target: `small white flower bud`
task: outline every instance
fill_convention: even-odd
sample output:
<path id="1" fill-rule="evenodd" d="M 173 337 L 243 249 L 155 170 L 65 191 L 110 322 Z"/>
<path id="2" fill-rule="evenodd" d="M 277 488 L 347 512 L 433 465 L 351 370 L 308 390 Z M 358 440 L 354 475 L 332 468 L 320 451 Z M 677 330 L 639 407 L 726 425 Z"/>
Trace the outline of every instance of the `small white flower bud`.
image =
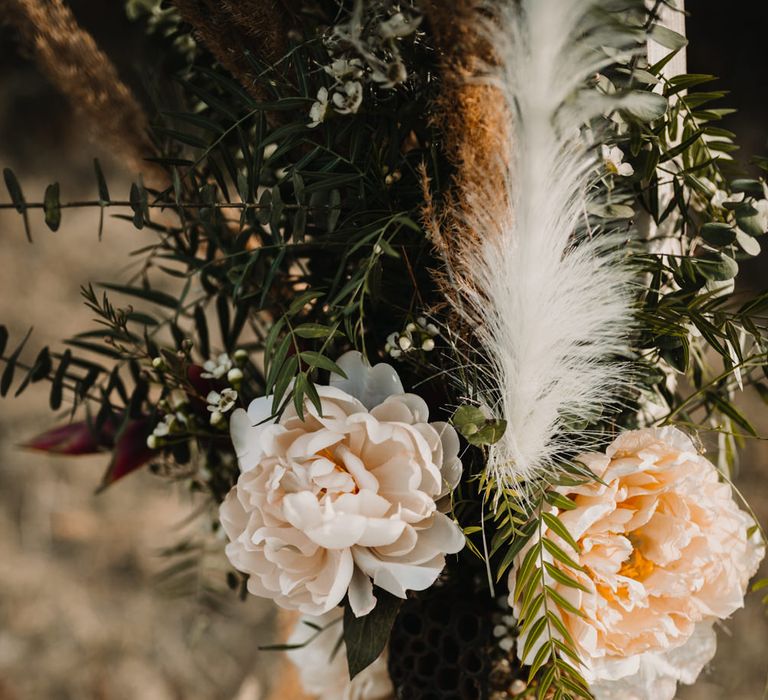
<path id="1" fill-rule="evenodd" d="M 238 368 L 234 368 L 229 371 L 227 375 L 227 379 L 229 383 L 234 385 L 239 384 L 242 380 L 244 375 L 242 371 Z"/>
<path id="2" fill-rule="evenodd" d="M 509 687 L 509 691 L 514 695 L 518 695 L 526 691 L 528 687 L 526 683 L 521 679 L 515 679 Z"/>
<path id="3" fill-rule="evenodd" d="M 156 435 L 152 434 L 147 437 L 146 443 L 148 448 L 153 450 L 158 449 L 160 441 Z"/>
<path id="4" fill-rule="evenodd" d="M 155 357 L 152 361 L 152 365 L 154 369 L 161 370 L 165 368 L 165 362 L 163 358 L 161 357 Z"/>
<path id="5" fill-rule="evenodd" d="M 421 346 L 423 351 L 429 352 L 435 349 L 435 343 L 433 339 L 429 338 L 425 340 L 424 340 Z"/>
<path id="6" fill-rule="evenodd" d="M 241 366 L 247 362 L 248 358 L 248 352 L 242 348 L 236 350 L 233 355 L 233 358 L 236 363 Z"/>
<path id="7" fill-rule="evenodd" d="M 511 636 L 507 636 L 499 641 L 499 646 L 503 651 L 507 652 L 511 651 L 514 646 L 515 642 Z"/>
<path id="8" fill-rule="evenodd" d="M 217 410 L 211 413 L 210 422 L 211 426 L 216 426 L 222 422 L 224 418 L 223 414 Z"/>
<path id="9" fill-rule="evenodd" d="M 411 333 L 415 332 L 417 329 L 417 325 L 411 322 L 407 324 L 406 329 L 407 332 Z"/>
<path id="10" fill-rule="evenodd" d="M 412 348 L 412 341 L 407 337 L 403 336 L 399 338 L 398 343 L 399 346 L 402 351 L 407 351 Z"/>

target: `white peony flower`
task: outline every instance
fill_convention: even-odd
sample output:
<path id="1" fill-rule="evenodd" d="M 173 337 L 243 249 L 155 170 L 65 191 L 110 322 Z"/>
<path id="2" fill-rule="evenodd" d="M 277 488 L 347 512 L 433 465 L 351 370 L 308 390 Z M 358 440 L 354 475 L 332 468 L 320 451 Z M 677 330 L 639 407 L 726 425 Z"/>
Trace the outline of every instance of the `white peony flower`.
<path id="1" fill-rule="evenodd" d="M 346 657 L 346 649 L 343 641 L 339 646 L 339 639 L 342 633 L 341 611 L 336 610 L 319 617 L 308 618 L 307 622 L 324 629 L 317 637 L 301 648 L 287 652 L 288 659 L 297 667 L 304 692 L 320 700 L 394 700 L 395 692 L 387 669 L 386 650 L 379 658 L 350 681 Z M 288 641 L 289 644 L 302 644 L 315 633 L 300 620 Z"/>
<path id="2" fill-rule="evenodd" d="M 602 145 L 602 158 L 607 172 L 613 175 L 628 177 L 634 175 L 634 168 L 630 163 L 623 163 L 624 155 L 620 148 Z"/>
<path id="3" fill-rule="evenodd" d="M 585 676 L 598 700 L 673 700 L 677 682 L 692 683 L 715 652 L 713 621 L 724 619 L 743 606 L 745 591 L 765 552 L 761 542 L 749 532 L 754 520 L 734 502 L 730 486 L 720 481 L 715 466 L 697 452 L 689 436 L 670 427 L 625 432 L 603 453 L 589 453 L 578 458 L 602 480 L 556 489 L 573 502 L 575 508 L 556 514 L 581 549 L 574 559 L 583 568 L 577 569 L 550 558 L 550 563 L 583 586 L 583 591 L 563 585 L 544 573 L 544 580 L 568 603 L 556 610 L 576 643 Z M 573 556 L 570 546 L 549 530 L 546 535 Z M 524 662 L 529 663 L 542 644 L 538 643 Z M 532 543 L 517 557 L 518 567 Z M 510 588 L 514 589 L 515 575 L 510 574 Z M 518 643 L 525 645 L 525 634 Z"/>
<path id="4" fill-rule="evenodd" d="M 354 614 L 364 616 L 376 606 L 373 584 L 403 599 L 408 590 L 423 590 L 432 585 L 445 565 L 445 555 L 458 552 L 465 543 L 460 527 L 437 509 L 437 501 L 454 489 L 461 475 L 458 438 L 453 428 L 445 423 L 428 423 L 428 406 L 417 395 L 405 394 L 396 371 L 385 363 L 369 367 L 358 352 L 349 352 L 337 362 L 348 378 L 332 377 L 330 386 L 317 386 L 323 415 L 307 400 L 303 422 L 291 406 L 277 423 L 270 422 L 271 396 L 252 401 L 247 413 L 239 409 L 231 416 L 230 427 L 242 474 L 220 508 L 222 525 L 230 541 L 225 550 L 232 565 L 249 576 L 248 589 L 252 594 L 273 599 L 279 606 L 318 616 L 334 609 L 347 595 Z"/>

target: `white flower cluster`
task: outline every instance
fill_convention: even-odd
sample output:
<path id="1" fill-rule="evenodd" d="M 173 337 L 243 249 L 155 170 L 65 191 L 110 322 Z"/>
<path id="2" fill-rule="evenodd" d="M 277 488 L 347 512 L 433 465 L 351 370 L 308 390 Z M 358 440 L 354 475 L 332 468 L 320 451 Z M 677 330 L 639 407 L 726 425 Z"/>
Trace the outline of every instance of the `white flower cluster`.
<path id="1" fill-rule="evenodd" d="M 435 339 L 439 334 L 438 328 L 423 317 L 418 317 L 415 323 L 409 322 L 402 333 L 394 332 L 388 336 L 385 346 L 385 350 L 391 357 L 396 359 L 407 353 L 417 350 L 428 352 L 435 349 Z"/>
<path id="2" fill-rule="evenodd" d="M 208 412 L 211 412 L 210 423 L 215 426 L 221 424 L 224 418 L 224 415 L 230 411 L 235 407 L 238 395 L 237 391 L 227 387 L 220 392 L 214 391 L 209 392 L 206 399 Z"/>
<path id="3" fill-rule="evenodd" d="M 205 399 L 210 416 L 210 425 L 219 428 L 226 428 L 225 415 L 235 408 L 238 396 L 238 390 L 244 376 L 241 367 L 247 360 L 247 352 L 239 348 L 232 357 L 225 353 L 221 353 L 215 358 L 206 360 L 202 367 L 204 371 L 200 374 L 200 378 L 218 381 L 225 381 L 231 385 L 220 390 L 210 390 Z M 147 439 L 147 446 L 151 449 L 159 449 L 170 436 L 191 432 L 197 419 L 189 409 L 189 397 L 183 389 L 177 388 L 169 392 L 167 396 L 159 401 L 158 408 L 163 415 Z M 152 365 L 155 370 L 162 373 L 167 367 L 162 357 L 153 359 Z"/>
<path id="4" fill-rule="evenodd" d="M 215 359 L 210 359 L 204 362 L 203 367 L 205 371 L 200 375 L 202 378 L 217 379 L 221 379 L 226 376 L 227 381 L 233 385 L 237 384 L 242 380 L 243 376 L 242 372 L 239 368 L 234 366 L 234 362 L 226 353 L 222 353 Z"/>
<path id="5" fill-rule="evenodd" d="M 363 103 L 364 84 L 371 82 L 383 88 L 392 88 L 404 82 L 409 75 L 400 52 L 399 41 L 415 33 L 421 21 L 421 17 L 414 8 L 408 5 L 390 0 L 376 0 L 370 3 L 357 0 L 347 21 L 334 26 L 325 39 L 326 48 L 333 59 L 323 70 L 334 79 L 331 88 L 322 87 L 318 90 L 315 102 L 311 105 L 309 126 L 314 128 L 327 119 L 332 112 L 339 114 L 356 114 Z"/>
<path id="6" fill-rule="evenodd" d="M 167 397 L 159 402 L 158 408 L 165 413 L 162 420 L 157 424 L 147 439 L 147 446 L 151 449 L 157 449 L 161 446 L 164 439 L 171 435 L 186 432 L 190 423 L 191 417 L 187 411 L 189 401 L 185 392 L 179 389 L 175 389 L 170 392 Z"/>

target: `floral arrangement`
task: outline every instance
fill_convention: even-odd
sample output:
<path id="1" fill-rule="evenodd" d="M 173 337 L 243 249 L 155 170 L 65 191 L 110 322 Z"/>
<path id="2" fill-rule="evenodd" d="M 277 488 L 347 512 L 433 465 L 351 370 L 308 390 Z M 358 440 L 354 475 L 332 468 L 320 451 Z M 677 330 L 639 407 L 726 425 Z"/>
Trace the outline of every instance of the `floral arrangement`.
<path id="1" fill-rule="evenodd" d="M 741 445 L 757 433 L 734 399 L 752 387 L 765 397 L 768 292 L 750 298 L 733 290 L 741 261 L 759 254 L 768 223 L 766 181 L 740 175 L 731 157 L 734 135 L 719 126 L 722 92 L 697 91 L 711 76 L 667 73 L 686 39 L 659 22 L 659 12 L 682 11 L 670 0 L 648 7 L 638 0 L 461 0 L 449 7 L 435 0 L 249 0 L 242 2 L 130 0 L 127 10 L 174 55 L 179 90 L 159 96 L 147 120 L 142 173 L 125 200 L 115 199 L 96 160 L 94 201 L 63 202 L 56 182 L 39 202 L 28 200 L 14 172 L 3 172 L 8 192 L 30 238 L 37 209 L 54 231 L 70 206 L 89 207 L 111 213 L 157 233 L 135 278 L 82 288 L 97 325 L 23 362 L 30 333 L 7 353 L 8 331 L 0 326 L 1 395 L 48 380 L 51 409 L 67 417 L 26 446 L 60 454 L 110 453 L 101 489 L 144 467 L 198 495 L 205 544 L 227 557 L 229 587 L 300 615 L 284 650 L 299 669 L 305 692 L 323 700 L 462 698 L 673 699 L 678 683 L 693 684 L 716 650 L 715 624 L 739 610 L 765 551 L 763 530 L 731 482 Z M 648 41 L 667 47 L 665 59 L 649 64 Z"/>

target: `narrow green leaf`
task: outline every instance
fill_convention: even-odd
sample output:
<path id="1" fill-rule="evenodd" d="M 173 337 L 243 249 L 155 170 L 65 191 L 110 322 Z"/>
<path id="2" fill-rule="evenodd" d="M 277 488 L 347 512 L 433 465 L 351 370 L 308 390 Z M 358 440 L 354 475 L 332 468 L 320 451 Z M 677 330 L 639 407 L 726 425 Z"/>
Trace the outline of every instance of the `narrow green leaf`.
<path id="1" fill-rule="evenodd" d="M 329 326 L 313 323 L 306 323 L 298 326 L 294 329 L 295 335 L 301 338 L 308 339 L 324 339 L 330 337 L 341 337 L 343 334 L 335 328 Z"/>
<path id="2" fill-rule="evenodd" d="M 550 513 L 543 513 L 542 518 L 544 522 L 550 530 L 556 534 L 572 547 L 575 552 L 579 553 L 581 552 L 581 548 L 559 518 L 558 518 Z"/>
<path id="3" fill-rule="evenodd" d="M 544 566 L 547 572 L 554 580 L 563 585 L 577 589 L 588 593 L 588 589 L 577 581 L 566 574 L 564 572 L 548 562 L 544 562 Z"/>
<path id="4" fill-rule="evenodd" d="M 6 366 L 0 379 L 0 396 L 5 397 L 13 381 L 15 370 L 19 357 L 32 333 L 32 328 L 30 328 L 25 335 L 23 339 L 6 361 Z"/>
<path id="5" fill-rule="evenodd" d="M 547 626 L 547 621 L 546 616 L 541 615 L 531 627 L 525 640 L 522 651 L 519 657 L 524 663 L 528 659 L 531 651 L 542 635 L 545 631 Z"/>
<path id="6" fill-rule="evenodd" d="M 174 297 L 164 292 L 152 289 L 123 285 L 105 282 L 100 282 L 99 286 L 119 293 L 149 301 L 158 305 L 175 310 L 178 306 L 178 300 Z"/>
<path id="7" fill-rule="evenodd" d="M 16 209 L 22 216 L 26 236 L 28 241 L 32 243 L 31 232 L 29 225 L 26 202 L 20 185 L 16 176 L 10 168 L 4 168 L 3 173 L 5 182 L 10 198 Z"/>
<path id="8" fill-rule="evenodd" d="M 311 351 L 305 351 L 300 353 L 301 359 L 309 365 L 310 369 L 317 368 L 326 370 L 343 378 L 347 378 L 343 370 L 334 362 L 327 357 L 317 352 Z"/>
<path id="9" fill-rule="evenodd" d="M 207 322 L 204 309 L 198 303 L 194 310 L 194 317 L 198 343 L 198 350 L 202 358 L 209 358 L 211 354 L 210 350 L 209 335 Z"/>
<path id="10" fill-rule="evenodd" d="M 557 560 L 564 565 L 573 569 L 580 570 L 583 568 L 570 557 L 566 554 L 564 550 L 551 540 L 545 537 L 542 541 L 544 548 Z"/>
<path id="11" fill-rule="evenodd" d="M 63 387 L 63 383 L 66 376 L 66 371 L 70 364 L 72 357 L 71 351 L 68 348 L 62 355 L 59 360 L 59 364 L 53 379 L 49 399 L 50 408 L 55 411 L 59 409 L 62 403 Z"/>

